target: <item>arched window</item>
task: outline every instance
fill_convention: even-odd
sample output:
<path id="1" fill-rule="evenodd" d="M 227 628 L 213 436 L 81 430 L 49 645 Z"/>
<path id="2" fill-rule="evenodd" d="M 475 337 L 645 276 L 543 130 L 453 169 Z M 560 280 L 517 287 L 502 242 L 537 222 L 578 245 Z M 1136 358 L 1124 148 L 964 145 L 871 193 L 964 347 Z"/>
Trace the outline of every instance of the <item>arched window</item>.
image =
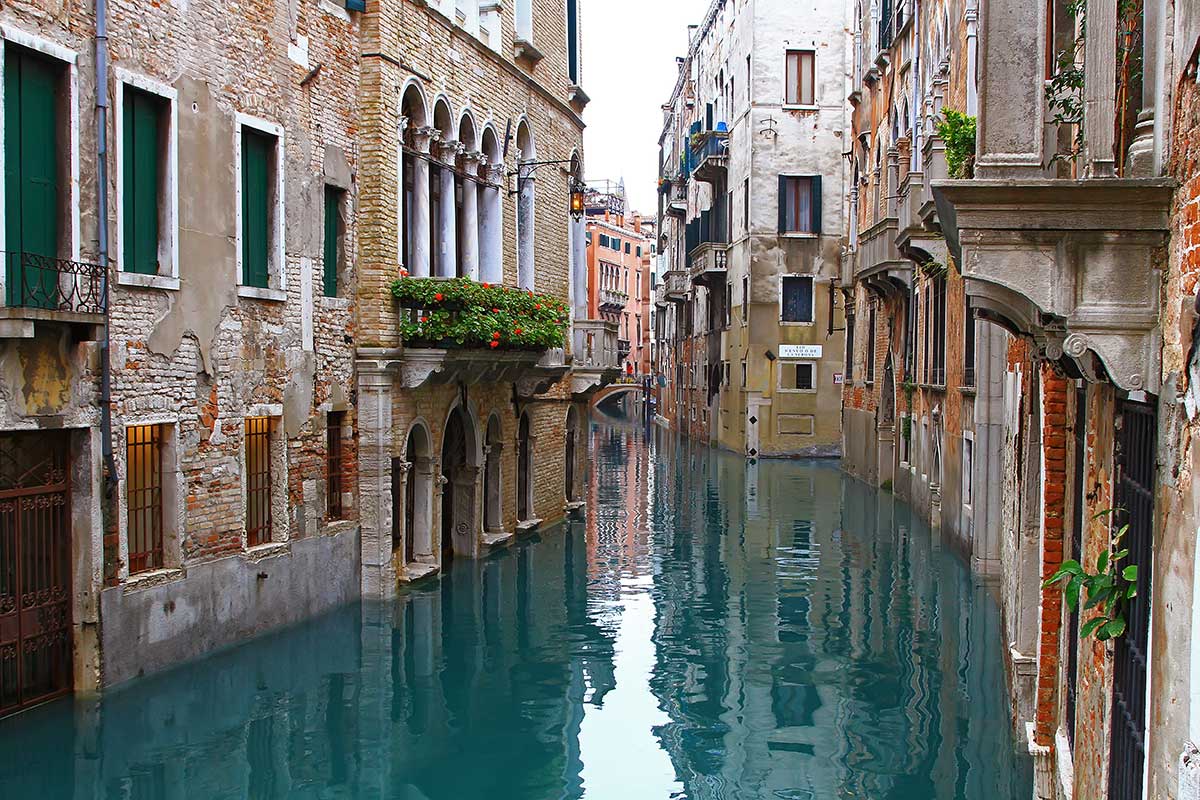
<path id="1" fill-rule="evenodd" d="M 520 190 L 518 195 L 517 222 L 518 257 L 518 284 L 520 288 L 533 290 L 535 285 L 535 174 L 531 165 L 537 158 L 534 140 L 527 122 L 521 121 L 517 132 L 518 166 Z"/>
<path id="2" fill-rule="evenodd" d="M 472 553 L 477 532 L 475 509 L 475 431 L 471 419 L 462 408 L 455 408 L 447 419 L 442 446 L 442 473 L 445 481 L 442 487 L 441 520 L 441 562 L 444 569 L 456 552 Z"/>
<path id="3" fill-rule="evenodd" d="M 532 492 L 532 450 L 530 438 L 530 423 L 528 414 L 522 414 L 519 424 L 518 435 L 518 479 L 517 483 L 518 503 L 518 515 L 519 521 L 526 521 L 532 518 L 533 501 Z"/>
<path id="4" fill-rule="evenodd" d="M 490 532 L 500 531 L 502 527 L 502 501 L 501 456 L 503 447 L 500 420 L 494 413 L 489 420 L 486 432 L 484 482 L 484 530 Z"/>
<path id="5" fill-rule="evenodd" d="M 457 269 L 457 213 L 456 190 L 457 180 L 456 169 L 457 147 L 456 134 L 449 105 L 444 99 L 439 99 L 434 108 L 434 124 L 439 138 L 430 167 L 430 237 L 432 244 L 433 274 L 438 277 L 454 277 Z"/>
<path id="6" fill-rule="evenodd" d="M 428 125 L 425 100 L 418 85 L 412 83 L 405 89 L 401 103 L 403 122 L 399 184 L 399 202 L 400 208 L 398 253 L 400 264 L 414 276 L 426 276 L 430 275 L 429 208 L 429 164 L 427 159 L 430 142 L 424 132 Z"/>
<path id="7" fill-rule="evenodd" d="M 418 561 L 418 556 L 431 554 L 432 547 L 431 527 L 432 506 L 433 472 L 431 444 L 428 432 L 422 425 L 415 425 L 409 434 L 403 459 L 393 459 L 393 551 L 402 550 L 404 565 Z M 403 497 L 403 508 L 397 508 L 399 497 Z"/>
<path id="8" fill-rule="evenodd" d="M 456 251 L 458 256 L 456 271 L 457 276 L 479 280 L 479 232 L 477 179 L 480 157 L 474 122 L 469 113 L 464 113 L 460 121 L 458 134 L 459 150 L 455 180 L 457 227 Z"/>
<path id="9" fill-rule="evenodd" d="M 490 125 L 485 127 L 481 139 L 483 164 L 479 186 L 479 216 L 480 280 L 495 284 L 503 284 L 503 235 L 504 221 L 503 200 L 504 166 L 502 153 L 496 133 Z"/>

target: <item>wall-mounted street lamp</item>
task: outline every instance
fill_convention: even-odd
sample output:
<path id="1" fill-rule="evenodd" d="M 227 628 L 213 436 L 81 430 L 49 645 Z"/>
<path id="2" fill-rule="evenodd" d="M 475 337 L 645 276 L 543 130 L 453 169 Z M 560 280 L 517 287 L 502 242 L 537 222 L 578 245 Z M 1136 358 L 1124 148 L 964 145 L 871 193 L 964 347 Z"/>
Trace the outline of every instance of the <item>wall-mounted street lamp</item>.
<path id="1" fill-rule="evenodd" d="M 527 182 L 533 177 L 533 173 L 542 167 L 554 165 L 570 165 L 568 189 L 569 193 L 569 207 L 571 215 L 578 220 L 583 217 L 585 210 L 585 194 L 586 186 L 578 172 L 578 158 L 567 159 L 518 162 L 517 170 L 509 171 L 508 176 L 516 178 L 516 189 L 510 190 L 509 195 L 521 195 Z"/>

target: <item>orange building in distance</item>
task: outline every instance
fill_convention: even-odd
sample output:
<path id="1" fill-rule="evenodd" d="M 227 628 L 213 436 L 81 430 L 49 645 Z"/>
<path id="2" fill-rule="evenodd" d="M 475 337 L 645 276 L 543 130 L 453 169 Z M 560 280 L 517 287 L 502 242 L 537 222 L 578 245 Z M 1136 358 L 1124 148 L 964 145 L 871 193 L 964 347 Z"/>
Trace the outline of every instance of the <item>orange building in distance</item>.
<path id="1" fill-rule="evenodd" d="M 651 372 L 650 323 L 650 255 L 653 242 L 651 224 L 644 231 L 641 216 L 635 213 L 625 214 L 625 192 L 622 184 L 604 181 L 589 184 L 586 200 L 588 291 L 588 317 L 618 323 L 618 348 L 623 375 L 638 378 Z"/>

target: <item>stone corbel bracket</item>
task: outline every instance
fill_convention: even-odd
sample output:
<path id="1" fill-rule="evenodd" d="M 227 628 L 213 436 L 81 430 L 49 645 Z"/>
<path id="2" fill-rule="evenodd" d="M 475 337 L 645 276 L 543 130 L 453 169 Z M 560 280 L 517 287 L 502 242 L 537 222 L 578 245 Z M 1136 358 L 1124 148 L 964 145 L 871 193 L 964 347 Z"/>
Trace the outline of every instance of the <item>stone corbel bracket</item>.
<path id="1" fill-rule="evenodd" d="M 933 190 L 944 233 L 966 279 L 967 292 L 980 317 L 997 322 L 1015 333 L 1032 337 L 1048 359 L 1071 358 L 1082 375 L 1099 377 L 1091 356 L 1099 360 L 1112 383 L 1125 390 L 1157 392 L 1160 380 L 1159 319 L 1162 251 L 1167 239 L 1173 182 L 1165 179 L 1107 179 L 1084 180 L 1010 179 L 934 181 Z"/>

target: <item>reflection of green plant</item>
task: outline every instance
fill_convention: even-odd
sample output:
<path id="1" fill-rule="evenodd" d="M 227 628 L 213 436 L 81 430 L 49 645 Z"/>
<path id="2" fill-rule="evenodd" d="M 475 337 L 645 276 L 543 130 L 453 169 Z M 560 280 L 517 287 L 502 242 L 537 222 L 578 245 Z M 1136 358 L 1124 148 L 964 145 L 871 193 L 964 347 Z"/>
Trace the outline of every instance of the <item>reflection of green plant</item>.
<path id="1" fill-rule="evenodd" d="M 904 440 L 909 441 L 911 440 L 912 428 L 912 419 L 909 415 L 902 418 L 901 425 L 901 435 Z"/>
<path id="2" fill-rule="evenodd" d="M 390 285 L 391 293 L 407 311 L 400 323 L 400 334 L 408 345 L 483 347 L 494 349 L 538 350 L 563 346 L 568 322 L 568 313 L 565 304 L 554 297 L 514 288 L 475 282 L 465 278 L 447 279 L 401 277 Z"/>
<path id="3" fill-rule="evenodd" d="M 1137 595 L 1138 567 L 1132 564 L 1121 568 L 1118 564 L 1129 555 L 1129 549 L 1117 549 L 1129 526 L 1124 524 L 1113 536 L 1109 548 L 1098 556 L 1095 573 L 1087 572 L 1079 561 L 1065 560 L 1056 573 L 1043 583 L 1043 588 L 1065 582 L 1064 595 L 1069 608 L 1073 611 L 1078 607 L 1081 589 L 1085 591 L 1084 610 L 1096 608 L 1097 614 L 1081 626 L 1079 634 L 1081 639 L 1095 633 L 1097 640 L 1104 641 L 1123 635 L 1127 626 L 1124 611 L 1129 600 Z M 1098 512 L 1095 518 L 1112 514 L 1112 509 Z"/>
<path id="4" fill-rule="evenodd" d="M 950 109 L 944 109 L 942 113 L 943 118 L 937 122 L 937 134 L 945 142 L 945 147 L 947 166 L 950 177 L 956 179 L 973 178 L 976 152 L 976 117 Z"/>
<path id="5" fill-rule="evenodd" d="M 880 490 L 887 492 L 892 492 L 893 488 L 893 481 L 890 479 L 885 479 L 880 485 Z"/>

